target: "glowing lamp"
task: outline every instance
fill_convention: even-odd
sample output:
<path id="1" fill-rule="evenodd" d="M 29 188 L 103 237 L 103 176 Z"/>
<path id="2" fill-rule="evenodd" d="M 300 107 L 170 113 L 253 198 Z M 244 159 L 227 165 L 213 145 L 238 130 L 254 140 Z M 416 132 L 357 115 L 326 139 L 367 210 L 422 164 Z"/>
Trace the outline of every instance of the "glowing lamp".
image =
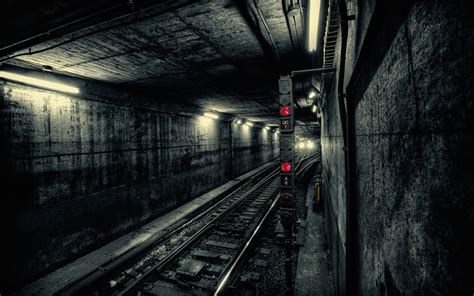
<path id="1" fill-rule="evenodd" d="M 283 106 L 281 107 L 280 108 L 280 116 L 286 117 L 291 115 L 291 107 L 289 106 Z"/>
<path id="2" fill-rule="evenodd" d="M 219 116 L 213 113 L 207 112 L 205 112 L 203 116 L 213 119 L 218 119 L 219 117 Z"/>
<path id="3" fill-rule="evenodd" d="M 47 80 L 34 78 L 9 72 L 4 71 L 0 71 L 0 78 L 1 78 L 18 82 L 38 87 L 52 90 L 70 93 L 75 94 L 79 94 L 79 88 L 60 83 L 52 82 Z"/>
<path id="4" fill-rule="evenodd" d="M 321 4 L 321 0 L 309 0 L 309 17 L 308 40 L 308 48 L 309 52 L 315 52 L 317 48 L 318 33 L 319 19 Z"/>
<path id="5" fill-rule="evenodd" d="M 292 169 L 291 163 L 289 162 L 285 162 L 281 164 L 281 171 L 285 173 L 290 173 Z"/>

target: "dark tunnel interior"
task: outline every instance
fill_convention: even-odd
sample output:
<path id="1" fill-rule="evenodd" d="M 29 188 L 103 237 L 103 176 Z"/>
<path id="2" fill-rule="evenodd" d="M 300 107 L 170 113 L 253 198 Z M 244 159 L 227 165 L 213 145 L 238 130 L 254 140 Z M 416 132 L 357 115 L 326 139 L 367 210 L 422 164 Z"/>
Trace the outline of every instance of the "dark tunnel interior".
<path id="1" fill-rule="evenodd" d="M 0 295 L 474 295 L 474 127 L 473 12 L 468 1 L 424 0 L 383 1 L 379 0 L 81 0 L 5 0 L 0 5 L 0 156 L 2 249 Z"/>

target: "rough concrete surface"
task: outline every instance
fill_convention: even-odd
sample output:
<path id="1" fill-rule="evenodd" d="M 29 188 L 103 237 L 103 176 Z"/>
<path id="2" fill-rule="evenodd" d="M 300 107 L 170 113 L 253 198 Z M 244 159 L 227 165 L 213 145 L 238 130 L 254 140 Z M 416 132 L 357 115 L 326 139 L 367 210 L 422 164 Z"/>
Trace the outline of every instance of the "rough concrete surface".
<path id="1" fill-rule="evenodd" d="M 335 295 L 333 278 L 327 247 L 327 243 L 326 230 L 324 226 L 324 213 L 321 211 L 313 212 L 313 202 L 315 194 L 314 187 L 316 179 L 316 174 L 320 174 L 320 166 L 309 184 L 306 196 L 306 207 L 307 213 L 305 222 L 306 228 L 304 246 L 300 247 L 297 266 L 295 282 L 295 288 L 294 295 L 299 296 L 323 295 L 328 296 Z"/>
<path id="2" fill-rule="evenodd" d="M 151 239 L 155 240 L 164 235 L 187 216 L 194 211 L 212 202 L 217 198 L 238 184 L 254 175 L 256 173 L 268 168 L 271 163 L 267 163 L 220 186 L 159 217 L 135 230 L 128 233 L 74 261 L 66 265 L 43 277 L 18 291 L 15 295 L 51 295 L 72 283 L 105 266 L 109 263 Z"/>
<path id="3" fill-rule="evenodd" d="M 474 226 L 473 208 L 474 151 L 472 87 L 473 83 L 472 20 L 467 11 L 467 2 L 429 1 L 404 1 L 405 8 L 390 25 L 393 34 L 377 40 L 373 47 L 387 49 L 378 61 L 375 56 L 369 57 L 355 87 L 354 93 L 362 95 L 351 99 L 355 100 L 356 157 L 359 246 L 358 278 L 360 290 L 351 292 L 362 295 L 472 295 L 474 291 L 473 255 L 474 243 L 471 232 Z M 345 179 L 333 177 L 344 170 L 342 143 L 336 144 L 341 134 L 336 97 L 333 91 L 324 110 L 322 129 L 323 164 L 327 165 L 323 174 L 327 194 L 333 210 L 328 212 L 330 223 L 329 227 L 333 262 L 340 262 L 339 244 L 346 242 L 344 233 L 336 222 L 346 215 L 345 202 L 340 198 Z M 353 7 L 355 14 L 359 5 L 364 10 L 350 26 L 348 52 L 349 75 L 356 61 L 371 15 L 367 13 L 368 7 L 357 0 Z M 336 278 L 337 285 L 344 284 Z"/>
<path id="4" fill-rule="evenodd" d="M 7 160 L 6 174 L 11 192 L 4 207 L 8 246 L 12 255 L 8 257 L 4 268 L 11 277 L 11 283 L 24 282 L 71 259 L 152 218 L 164 213 L 205 192 L 274 158 L 278 152 L 276 135 L 260 128 L 236 127 L 229 121 L 215 120 L 198 115 L 173 113 L 136 106 L 115 105 L 113 101 L 103 102 L 28 87 L 13 83 L 1 83 L 2 120 L 3 152 Z M 97 89 L 94 96 L 101 97 Z"/>

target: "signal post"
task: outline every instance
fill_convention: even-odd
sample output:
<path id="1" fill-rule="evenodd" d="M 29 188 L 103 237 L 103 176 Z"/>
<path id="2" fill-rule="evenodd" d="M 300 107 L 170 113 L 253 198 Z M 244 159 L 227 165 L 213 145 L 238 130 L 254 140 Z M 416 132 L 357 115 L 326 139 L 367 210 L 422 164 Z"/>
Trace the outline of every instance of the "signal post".
<path id="1" fill-rule="evenodd" d="M 296 217 L 295 192 L 294 184 L 295 180 L 295 165 L 294 116 L 294 111 L 292 79 L 288 76 L 281 76 L 279 80 L 279 102 L 280 106 L 279 110 L 280 122 L 280 210 L 280 218 L 285 234 L 285 247 L 286 251 L 285 262 L 285 266 L 287 295 L 293 295 L 293 271 L 292 267 L 293 263 L 293 256 L 292 252 L 293 240 L 293 233 Z"/>

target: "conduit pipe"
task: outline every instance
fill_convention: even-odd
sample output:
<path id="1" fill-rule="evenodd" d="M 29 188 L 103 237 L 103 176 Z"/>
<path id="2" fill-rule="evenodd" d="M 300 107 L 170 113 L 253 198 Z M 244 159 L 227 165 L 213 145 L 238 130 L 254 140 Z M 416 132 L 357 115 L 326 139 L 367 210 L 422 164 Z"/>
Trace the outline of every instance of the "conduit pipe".
<path id="1" fill-rule="evenodd" d="M 357 201 L 356 189 L 355 148 L 355 129 L 354 112 L 352 102 L 347 93 L 343 92 L 345 87 L 344 82 L 346 55 L 348 36 L 348 24 L 349 18 L 347 14 L 347 8 L 345 0 L 336 0 L 340 17 L 340 29 L 341 37 L 340 50 L 339 73 L 337 89 L 338 100 L 344 143 L 345 172 L 346 176 L 345 180 L 346 196 L 346 238 L 345 236 L 346 256 L 345 276 L 346 284 L 346 295 L 358 295 L 358 242 Z"/>
<path id="2" fill-rule="evenodd" d="M 102 14 L 107 13 L 122 7 L 125 6 L 133 5 L 133 0 L 129 3 L 122 3 L 94 13 L 90 15 L 77 19 L 44 32 L 39 33 L 30 37 L 24 39 L 0 48 L 0 51 L 6 51 L 29 42 L 36 42 L 39 38 L 46 37 L 55 36 L 56 32 L 78 24 L 98 16 Z"/>
<path id="3" fill-rule="evenodd" d="M 268 42 L 271 46 L 272 47 L 275 60 L 279 63 L 280 62 L 280 58 L 276 44 L 269 28 L 264 16 L 263 16 L 258 0 L 254 0 L 253 3 L 254 9 L 256 10 L 256 14 L 259 18 L 263 25 L 268 36 L 269 40 Z M 248 3 L 251 5 L 251 2 Z M 263 31 L 262 34 L 263 36 Z"/>
<path id="4" fill-rule="evenodd" d="M 279 57 L 276 52 L 276 48 L 273 47 L 271 41 L 267 40 L 263 31 L 260 25 L 259 17 L 253 2 L 252 0 L 238 1 L 240 0 L 234 0 L 234 4 L 235 4 L 244 20 L 245 20 L 257 39 L 264 53 L 264 56 L 268 58 L 274 68 L 277 69 L 279 65 L 277 61 Z"/>
<path id="5" fill-rule="evenodd" d="M 113 12 L 120 9 L 125 6 L 132 6 L 132 12 L 133 10 L 133 0 L 128 3 L 119 4 L 78 19 L 56 27 L 44 32 L 39 33 L 35 35 L 5 46 L 0 49 L 0 57 L 6 56 L 8 52 L 13 52 L 38 43 L 46 41 L 50 39 L 60 37 L 65 35 L 63 31 L 73 27 L 78 26 L 82 23 L 86 22 L 102 15 Z M 93 24 L 76 30 L 82 30 L 97 26 L 97 24 Z M 119 18 L 130 15 L 128 13 L 117 18 Z M 24 54 L 15 55 L 15 56 L 25 55 Z M 9 60 L 12 57 L 8 57 Z M 115 20 L 115 18 L 111 20 Z M 3 59 L 3 61 L 7 59 Z"/>
<path id="6" fill-rule="evenodd" d="M 186 1 L 169 1 L 145 7 L 142 7 L 138 10 L 134 1 L 130 1 L 126 4 L 114 6 L 110 8 L 60 26 L 12 44 L 6 46 L 0 49 L 0 63 L 19 57 L 41 53 L 98 33 L 126 26 L 152 18 L 174 9 L 198 2 L 200 0 L 190 0 Z M 95 16 L 109 12 L 124 6 L 130 7 L 130 11 L 119 15 L 110 19 L 106 19 L 98 23 L 92 23 L 91 25 L 79 26 L 79 24 Z M 32 51 L 31 46 L 57 38 L 67 36 L 72 36 L 63 41 L 47 47 Z M 109 23 L 118 21 L 122 21 L 114 25 L 93 30 L 96 27 L 104 26 Z M 25 48 L 29 51 L 14 54 L 14 52 Z M 78 28 L 67 29 L 73 25 L 78 25 Z M 85 30 L 91 30 L 85 33 L 81 34 L 78 33 Z M 68 32 L 62 32 L 63 29 Z"/>

